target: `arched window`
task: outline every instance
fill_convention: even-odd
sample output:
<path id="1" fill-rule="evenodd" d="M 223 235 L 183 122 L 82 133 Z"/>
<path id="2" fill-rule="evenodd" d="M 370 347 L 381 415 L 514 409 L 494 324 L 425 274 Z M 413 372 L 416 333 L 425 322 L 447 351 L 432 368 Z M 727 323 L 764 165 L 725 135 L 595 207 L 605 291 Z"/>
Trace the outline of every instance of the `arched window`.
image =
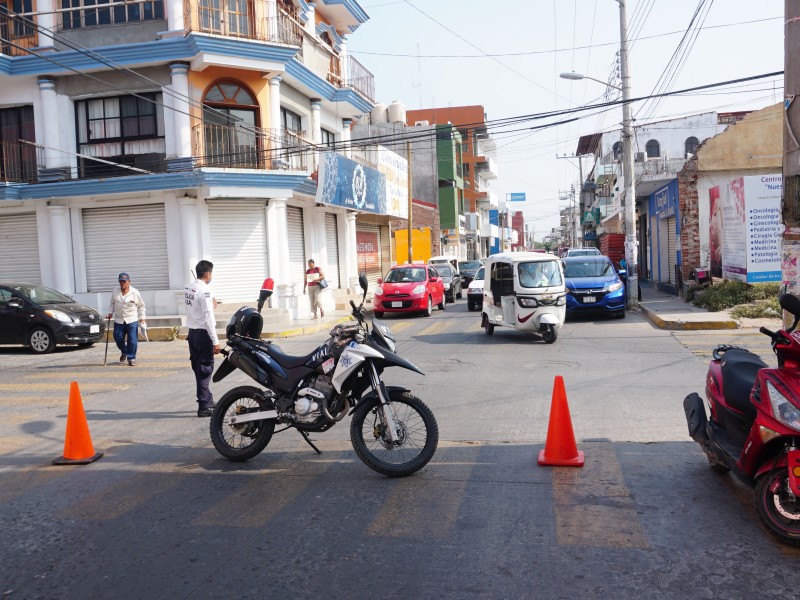
<path id="1" fill-rule="evenodd" d="M 259 106 L 254 94 L 239 82 L 228 80 L 215 82 L 207 89 L 203 97 L 204 164 L 208 166 L 259 168 L 259 141 L 257 133 L 259 122 Z"/>
<path id="2" fill-rule="evenodd" d="M 651 139 L 646 144 L 645 148 L 646 154 L 648 158 L 658 157 L 661 155 L 660 150 L 660 145 L 657 140 Z"/>
<path id="3" fill-rule="evenodd" d="M 622 151 L 622 146 L 621 142 L 617 141 L 619 142 L 614 143 L 612 147 L 613 157 L 616 161 L 617 160 L 621 157 Z"/>
<path id="4" fill-rule="evenodd" d="M 699 141 L 697 137 L 691 136 L 685 140 L 685 153 L 690 154 L 688 153 L 694 154 L 699 146 Z"/>

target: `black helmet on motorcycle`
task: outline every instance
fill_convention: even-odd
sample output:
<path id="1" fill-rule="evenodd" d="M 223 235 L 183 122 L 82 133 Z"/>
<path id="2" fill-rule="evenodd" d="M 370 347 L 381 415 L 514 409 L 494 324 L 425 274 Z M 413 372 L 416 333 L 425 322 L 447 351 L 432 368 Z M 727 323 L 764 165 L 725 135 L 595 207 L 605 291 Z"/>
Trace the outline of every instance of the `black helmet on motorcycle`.
<path id="1" fill-rule="evenodd" d="M 263 319 L 256 309 L 251 307 L 243 307 L 236 311 L 229 321 L 226 328 L 226 335 L 229 338 L 235 335 L 252 338 L 259 338 L 261 334 L 263 325 Z"/>

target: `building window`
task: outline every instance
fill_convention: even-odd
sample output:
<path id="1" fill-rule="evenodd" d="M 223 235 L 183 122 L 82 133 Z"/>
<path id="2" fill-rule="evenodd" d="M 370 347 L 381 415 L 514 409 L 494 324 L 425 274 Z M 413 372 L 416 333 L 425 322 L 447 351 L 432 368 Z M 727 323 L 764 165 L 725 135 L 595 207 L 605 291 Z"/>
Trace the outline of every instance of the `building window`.
<path id="1" fill-rule="evenodd" d="M 204 163 L 209 166 L 256 168 L 260 167 L 259 160 L 259 140 L 257 134 L 259 107 L 254 95 L 241 84 L 235 81 L 220 81 L 208 88 L 203 99 L 203 122 L 205 146 L 204 151 Z"/>
<path id="2" fill-rule="evenodd" d="M 281 107 L 280 111 L 282 128 L 289 131 L 297 133 L 302 132 L 302 123 L 301 116 L 288 109 Z"/>
<path id="3" fill-rule="evenodd" d="M 0 181 L 9 182 L 31 182 L 36 180 L 37 172 L 36 147 L 32 145 L 21 143 L 20 139 L 35 143 L 34 115 L 32 106 L 23 106 L 11 108 L 0 109 Z"/>
<path id="4" fill-rule="evenodd" d="M 138 96 L 123 96 L 76 101 L 76 126 L 78 138 L 78 153 L 149 171 L 161 171 L 166 153 L 161 93 L 143 93 Z M 101 177 L 131 175 L 136 171 L 79 157 L 80 177 Z"/>
<path id="5" fill-rule="evenodd" d="M 658 157 L 661 155 L 660 150 L 660 145 L 657 140 L 651 139 L 646 144 L 645 149 L 647 157 L 650 158 Z"/>
<path id="6" fill-rule="evenodd" d="M 621 158 L 622 150 L 622 145 L 620 141 L 613 143 L 612 150 L 614 160 L 618 160 Z"/>
<path id="7" fill-rule="evenodd" d="M 67 30 L 115 24 L 132 23 L 164 19 L 164 0 L 154 0 L 142 2 L 113 2 L 109 0 L 61 0 L 61 8 L 66 10 L 62 14 L 62 29 Z M 109 4 L 115 4 L 112 6 L 103 6 Z"/>
<path id="8" fill-rule="evenodd" d="M 321 129 L 321 144 L 332 149 L 335 148 L 335 135 L 334 133 L 324 129 Z"/>
<path id="9" fill-rule="evenodd" d="M 699 146 L 699 139 L 693 136 L 686 139 L 685 144 L 685 154 L 694 154 Z"/>

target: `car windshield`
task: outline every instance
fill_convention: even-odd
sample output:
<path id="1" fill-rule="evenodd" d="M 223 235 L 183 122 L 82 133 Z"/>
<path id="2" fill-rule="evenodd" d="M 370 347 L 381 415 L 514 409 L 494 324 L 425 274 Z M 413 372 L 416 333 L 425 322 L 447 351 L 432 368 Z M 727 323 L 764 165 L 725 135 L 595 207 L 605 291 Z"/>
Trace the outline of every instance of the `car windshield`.
<path id="1" fill-rule="evenodd" d="M 476 273 L 474 279 L 477 280 L 483 280 L 485 276 L 484 273 L 485 273 L 484 268 L 485 267 L 481 266 Z"/>
<path id="2" fill-rule="evenodd" d="M 463 261 L 459 263 L 459 268 L 463 271 L 475 271 L 481 266 L 479 261 Z"/>
<path id="3" fill-rule="evenodd" d="M 538 261 L 536 262 L 525 262 L 518 265 L 519 282 L 522 287 L 530 288 L 555 286 L 563 284 L 561 276 L 561 272 L 556 261 Z"/>
<path id="4" fill-rule="evenodd" d="M 38 304 L 54 304 L 73 303 L 74 300 L 54 290 L 40 286 L 21 286 L 10 286 L 12 290 L 32 301 Z"/>
<path id="5" fill-rule="evenodd" d="M 453 270 L 448 266 L 442 265 L 438 265 L 434 267 L 442 278 L 451 278 L 453 275 Z"/>
<path id="6" fill-rule="evenodd" d="M 569 257 L 576 256 L 590 256 L 600 254 L 595 250 L 570 250 L 568 254 Z"/>
<path id="7" fill-rule="evenodd" d="M 607 277 L 615 273 L 612 263 L 607 260 L 596 260 L 590 261 L 569 261 L 565 262 L 564 269 L 565 277 L 569 278 L 590 277 Z"/>
<path id="8" fill-rule="evenodd" d="M 420 268 L 408 267 L 406 268 L 398 268 L 392 269 L 388 272 L 384 281 L 388 283 L 419 282 L 424 282 L 426 279 L 426 268 Z"/>

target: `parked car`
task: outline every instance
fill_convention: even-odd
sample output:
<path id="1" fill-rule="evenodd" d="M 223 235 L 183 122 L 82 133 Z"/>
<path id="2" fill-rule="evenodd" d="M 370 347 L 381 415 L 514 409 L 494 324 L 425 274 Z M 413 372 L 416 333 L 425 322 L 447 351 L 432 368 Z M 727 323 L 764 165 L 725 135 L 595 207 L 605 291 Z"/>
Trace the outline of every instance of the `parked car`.
<path id="1" fill-rule="evenodd" d="M 482 265 L 481 260 L 471 260 L 467 261 L 459 261 L 458 265 L 460 272 L 463 286 L 468 287 L 475 277 L 476 272 Z"/>
<path id="2" fill-rule="evenodd" d="M 384 313 L 423 312 L 426 317 L 431 315 L 434 303 L 438 306 L 439 310 L 445 310 L 446 302 L 444 284 L 436 268 L 430 265 L 418 264 L 405 264 L 392 267 L 383 279 L 378 279 L 378 286 L 375 290 L 373 299 L 374 307 L 374 313 L 377 318 L 382 318 Z"/>
<path id="3" fill-rule="evenodd" d="M 621 318 L 625 318 L 625 288 L 623 283 L 609 258 L 602 256 L 573 256 L 562 259 L 568 295 L 566 307 L 567 315 L 590 313 L 609 313 Z"/>
<path id="4" fill-rule="evenodd" d="M 445 292 L 445 296 L 448 302 L 453 303 L 457 299 L 462 298 L 463 294 L 462 281 L 460 276 L 449 266 L 441 264 L 434 267 L 443 280 Z"/>
<path id="5" fill-rule="evenodd" d="M 467 290 L 467 298 L 468 310 L 472 311 L 480 308 L 483 303 L 484 289 L 485 267 L 481 265 L 474 277 Z"/>
<path id="6" fill-rule="evenodd" d="M 0 344 L 22 344 L 28 346 L 32 352 L 39 354 L 52 352 L 57 344 L 77 344 L 84 347 L 90 346 L 102 338 L 105 332 L 105 326 L 101 315 L 94 309 L 77 302 L 73 299 L 47 287 L 33 284 L 17 283 L 0 283 Z"/>
<path id="7" fill-rule="evenodd" d="M 569 248 L 563 256 L 564 258 L 576 256 L 600 256 L 601 254 L 599 248 L 588 247 L 586 248 Z"/>

